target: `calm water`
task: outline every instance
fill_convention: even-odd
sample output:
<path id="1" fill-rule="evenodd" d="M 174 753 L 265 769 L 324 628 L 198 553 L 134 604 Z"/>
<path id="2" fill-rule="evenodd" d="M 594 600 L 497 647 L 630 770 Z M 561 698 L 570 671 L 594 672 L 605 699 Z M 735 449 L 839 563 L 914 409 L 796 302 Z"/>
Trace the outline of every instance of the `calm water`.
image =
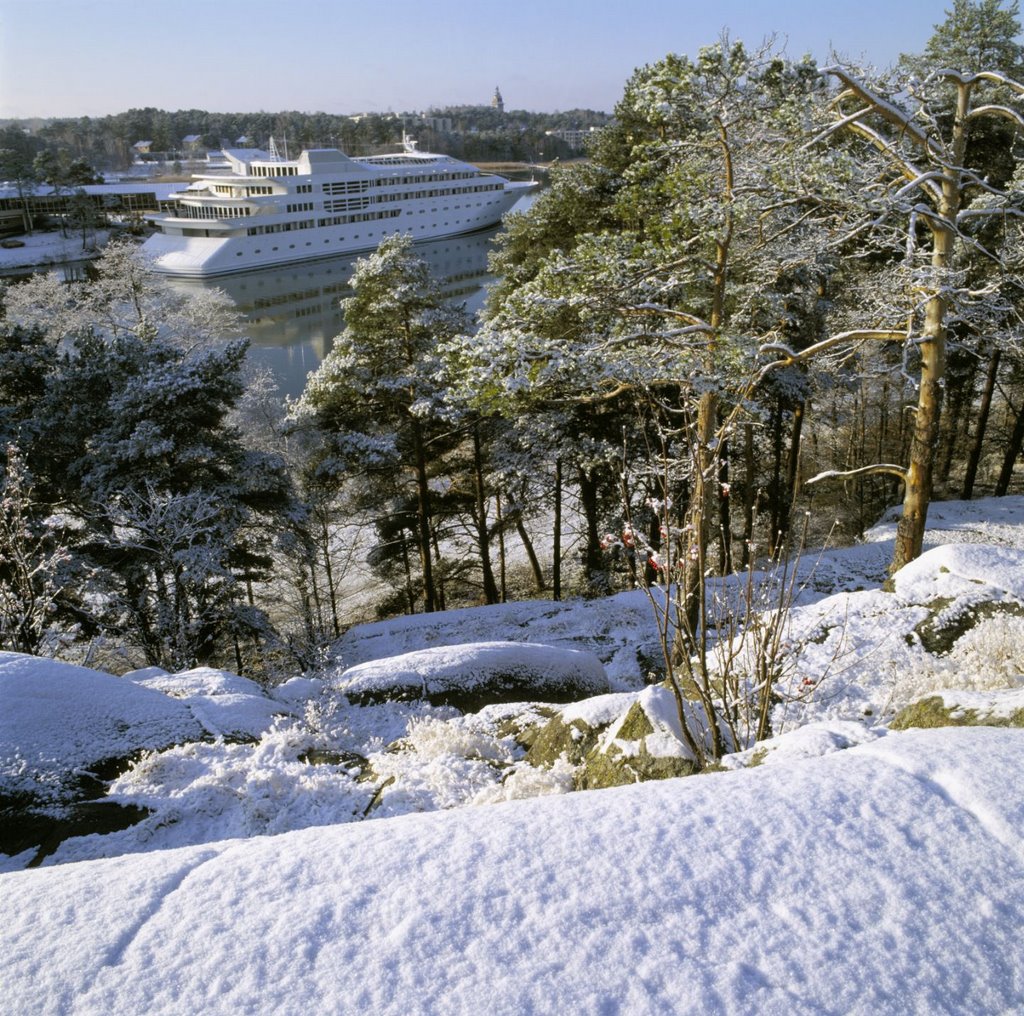
<path id="1" fill-rule="evenodd" d="M 302 391 L 308 373 L 319 365 L 344 327 L 339 301 L 350 293 L 349 282 L 358 256 L 319 260 L 300 265 L 273 268 L 207 280 L 170 280 L 178 290 L 216 287 L 227 293 L 247 320 L 247 332 L 251 341 L 249 358 L 270 368 L 277 380 L 282 394 L 297 395 Z M 469 235 L 415 245 L 416 252 L 427 261 L 433 275 L 453 301 L 464 303 L 471 313 L 483 306 L 488 285 L 494 281 L 487 269 L 487 259 L 498 228 Z M 516 211 L 524 210 L 534 199 L 528 195 L 515 206 Z"/>

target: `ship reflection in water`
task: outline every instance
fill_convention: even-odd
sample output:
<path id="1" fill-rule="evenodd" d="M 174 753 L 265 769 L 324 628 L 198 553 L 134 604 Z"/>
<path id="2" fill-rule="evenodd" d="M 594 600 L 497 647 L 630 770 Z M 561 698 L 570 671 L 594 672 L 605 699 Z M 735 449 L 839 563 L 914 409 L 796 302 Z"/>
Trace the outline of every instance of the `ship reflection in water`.
<path id="1" fill-rule="evenodd" d="M 359 255 L 242 273 L 206 280 L 168 279 L 174 289 L 220 288 L 234 301 L 240 313 L 247 319 L 246 332 L 251 341 L 249 357 L 254 364 L 269 367 L 283 395 L 297 396 L 303 390 L 308 373 L 316 369 L 332 347 L 334 338 L 345 328 L 339 301 L 352 294 L 349 282 Z M 415 252 L 427 262 L 433 275 L 451 302 L 464 303 L 471 314 L 482 307 L 492 276 L 488 274 L 487 259 L 497 229 L 415 245 Z"/>

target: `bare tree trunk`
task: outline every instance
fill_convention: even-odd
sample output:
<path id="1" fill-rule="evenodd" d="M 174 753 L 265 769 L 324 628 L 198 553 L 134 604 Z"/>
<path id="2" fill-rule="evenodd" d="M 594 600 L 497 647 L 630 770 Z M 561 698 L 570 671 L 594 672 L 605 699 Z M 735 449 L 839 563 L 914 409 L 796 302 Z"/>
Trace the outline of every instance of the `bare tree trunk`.
<path id="1" fill-rule="evenodd" d="M 425 452 L 421 428 L 418 421 L 414 418 L 411 425 L 417 489 L 417 521 L 419 552 L 423 583 L 424 611 L 428 613 L 437 610 L 437 605 L 431 556 L 431 521 L 430 496 Z"/>
<path id="2" fill-rule="evenodd" d="M 560 601 L 561 597 L 561 537 L 562 515 L 562 461 L 559 457 L 555 464 L 554 493 L 554 521 L 553 544 L 553 570 L 552 593 L 553 600 Z"/>
<path id="3" fill-rule="evenodd" d="M 580 495 L 580 503 L 583 511 L 586 529 L 586 541 L 583 556 L 584 570 L 588 586 L 595 590 L 601 585 L 600 578 L 604 568 L 604 561 L 600 545 L 599 516 L 599 482 L 595 471 L 579 468 L 577 479 Z"/>
<path id="4" fill-rule="evenodd" d="M 1001 357 L 1001 349 L 996 347 L 993 351 L 990 359 L 977 420 L 975 435 L 968 458 L 961 497 L 965 500 L 971 499 L 978 466 L 980 461 L 999 365 Z"/>
<path id="5" fill-rule="evenodd" d="M 946 321 L 948 299 L 943 289 L 937 288 L 926 304 L 924 330 L 920 346 L 921 368 L 917 410 L 905 485 L 903 513 L 897 527 L 894 554 L 890 570 L 893 574 L 921 553 L 933 483 L 933 469 L 936 457 L 946 370 Z M 952 133 L 952 162 L 942 178 L 938 219 L 929 222 L 933 240 L 931 264 L 940 277 L 952 265 L 955 234 L 951 223 L 956 223 L 962 200 L 960 167 L 964 165 L 967 137 L 967 121 L 972 84 L 963 82 L 957 84 L 957 104 Z"/>
<path id="6" fill-rule="evenodd" d="M 1017 413 L 1014 425 L 1005 454 L 1001 470 L 994 492 L 996 496 L 1003 496 L 1007 493 L 1012 475 L 1014 465 L 1021 452 L 1022 444 L 1024 444 L 1024 404 Z"/>
<path id="7" fill-rule="evenodd" d="M 408 545 L 404 535 L 404 529 L 400 533 L 402 554 L 406 583 L 406 590 L 408 605 L 408 613 L 411 615 L 415 614 L 415 596 L 413 584 L 411 564 L 408 551 Z"/>
<path id="8" fill-rule="evenodd" d="M 532 542 L 525 528 L 521 511 L 517 509 L 513 516 L 516 529 L 528 558 L 534 579 L 536 590 L 541 593 L 546 587 L 544 574 Z"/>
<path id="9" fill-rule="evenodd" d="M 713 444 L 718 405 L 717 396 L 712 392 L 704 392 L 699 399 L 693 460 L 693 476 L 688 523 L 690 535 L 684 566 L 684 585 L 683 592 L 686 627 L 690 638 L 698 631 L 701 621 L 705 564 L 710 532 L 710 525 L 714 510 L 714 474 L 716 466 Z"/>
<path id="10" fill-rule="evenodd" d="M 477 542 L 481 565 L 484 599 L 486 604 L 498 603 L 499 596 L 490 560 L 490 544 L 487 521 L 486 502 L 484 492 L 483 459 L 479 428 L 478 424 L 473 427 L 474 475 L 475 497 L 476 508 L 474 521 L 477 533 Z"/>
<path id="11" fill-rule="evenodd" d="M 323 554 L 328 595 L 334 634 L 336 638 L 340 636 L 340 627 L 337 609 L 337 592 L 334 578 L 330 542 L 330 528 L 328 514 L 325 510 L 320 521 L 321 537 L 321 548 Z"/>
<path id="12" fill-rule="evenodd" d="M 781 518 L 782 482 L 781 478 L 782 460 L 782 411 L 781 398 L 777 398 L 773 406 L 770 421 L 772 444 L 772 470 L 770 486 L 769 517 L 769 551 L 774 556 L 781 539 Z"/>
<path id="13" fill-rule="evenodd" d="M 799 493 L 799 465 L 801 441 L 806 405 L 805 401 L 800 401 L 794 406 L 789 453 L 787 464 L 787 485 L 790 506 L 787 516 L 791 515 L 793 505 Z"/>
<path id="14" fill-rule="evenodd" d="M 932 492 L 932 476 L 941 415 L 946 348 L 945 324 L 946 298 L 938 293 L 930 298 L 926 309 L 924 334 L 920 346 L 922 362 L 918 402 L 906 479 L 903 511 L 897 527 L 894 554 L 890 570 L 893 574 L 921 554 L 928 510 Z M 944 266 L 948 261 L 952 238 L 949 231 L 936 226 L 934 263 Z"/>
<path id="15" fill-rule="evenodd" d="M 959 435 L 959 424 L 970 417 L 969 407 L 972 402 L 976 375 L 976 356 L 959 349 L 954 366 L 954 353 L 950 353 L 950 363 L 947 371 L 946 390 L 947 411 L 943 415 L 940 428 L 938 460 L 936 470 L 938 483 L 944 485 L 948 482 Z"/>
<path id="16" fill-rule="evenodd" d="M 437 605 L 437 610 L 443 611 L 446 609 L 444 573 L 442 565 L 442 557 L 436 527 L 431 527 L 431 541 L 434 553 L 436 568 L 437 579 L 435 592 Z"/>
<path id="17" fill-rule="evenodd" d="M 496 494 L 496 523 L 499 540 L 499 578 L 500 602 L 507 602 L 507 562 L 505 536 L 505 522 L 502 509 L 501 494 L 499 490 Z"/>
<path id="18" fill-rule="evenodd" d="M 754 428 L 753 423 L 744 423 L 744 459 L 745 475 L 743 544 L 741 561 L 742 567 L 746 568 L 750 564 L 754 524 L 754 508 L 756 493 L 756 478 L 754 448 Z"/>
<path id="19" fill-rule="evenodd" d="M 727 437 L 721 440 L 718 474 L 718 499 L 720 526 L 719 537 L 719 571 L 721 575 L 729 575 L 732 570 L 732 542 L 729 491 L 729 445 Z"/>

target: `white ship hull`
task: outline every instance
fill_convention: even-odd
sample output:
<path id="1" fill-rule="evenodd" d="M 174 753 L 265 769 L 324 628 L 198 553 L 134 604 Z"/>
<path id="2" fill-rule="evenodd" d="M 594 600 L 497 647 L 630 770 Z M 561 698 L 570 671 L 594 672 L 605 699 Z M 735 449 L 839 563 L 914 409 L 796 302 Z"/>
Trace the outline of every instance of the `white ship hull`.
<path id="1" fill-rule="evenodd" d="M 505 213 L 536 184 L 511 182 L 450 158 L 409 151 L 402 155 L 353 160 L 333 150 L 315 150 L 289 162 L 262 153 L 226 152 L 234 170 L 233 174 L 200 176 L 188 189 L 175 196 L 175 212 L 149 217 L 158 230 L 142 247 L 155 271 L 171 276 L 203 278 L 372 250 L 387 236 L 399 233 L 424 241 L 476 232 L 497 225 Z"/>

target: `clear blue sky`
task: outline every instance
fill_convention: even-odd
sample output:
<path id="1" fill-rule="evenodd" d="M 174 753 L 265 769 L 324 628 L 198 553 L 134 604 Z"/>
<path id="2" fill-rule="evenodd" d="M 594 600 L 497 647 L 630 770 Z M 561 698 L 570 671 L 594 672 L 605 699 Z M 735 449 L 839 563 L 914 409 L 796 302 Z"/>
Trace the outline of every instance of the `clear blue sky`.
<path id="1" fill-rule="evenodd" d="M 292 109 L 336 113 L 421 110 L 429 106 L 487 103 L 498 84 L 510 109 L 550 111 L 581 107 L 611 111 L 631 71 L 670 52 L 693 54 L 728 28 L 732 36 L 754 44 L 774 32 L 794 57 L 809 52 L 823 62 L 831 50 L 884 67 L 902 52 L 919 51 L 951 3 L 940 0 L 864 0 L 836 3 L 825 0 L 505 0 L 97 0 L 0 0 L 0 116 L 98 116 L 146 105 L 170 110 L 196 108 L 220 112 Z"/>

